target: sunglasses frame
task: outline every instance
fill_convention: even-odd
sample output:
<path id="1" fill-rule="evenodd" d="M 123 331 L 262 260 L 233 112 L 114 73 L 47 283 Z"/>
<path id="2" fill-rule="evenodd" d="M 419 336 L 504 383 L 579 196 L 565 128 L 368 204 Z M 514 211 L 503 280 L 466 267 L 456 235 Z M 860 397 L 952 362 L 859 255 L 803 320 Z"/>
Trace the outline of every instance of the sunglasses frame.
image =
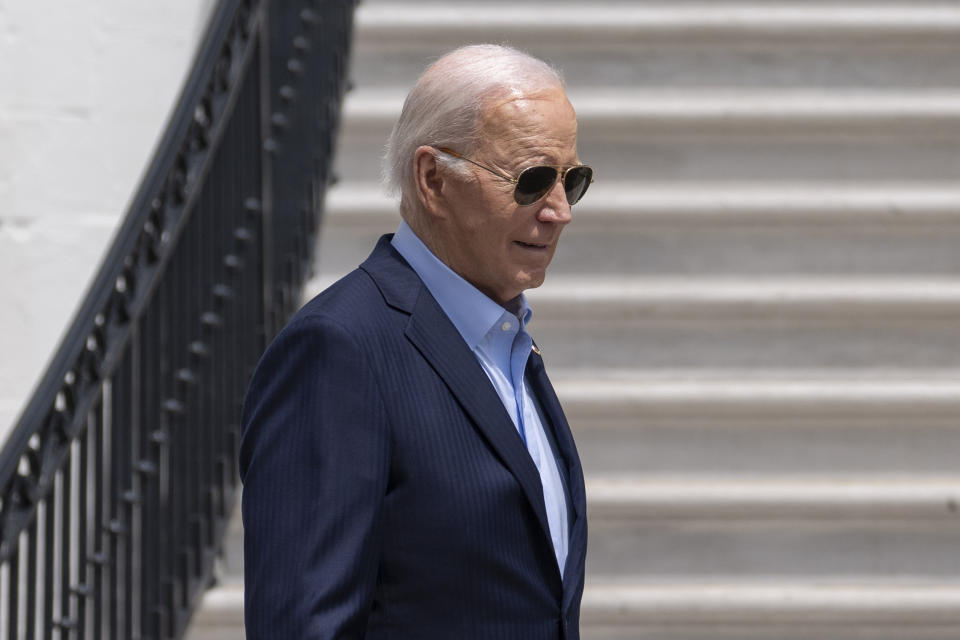
<path id="1" fill-rule="evenodd" d="M 593 180 L 593 170 L 590 166 L 581 164 L 565 166 L 543 165 L 533 165 L 522 170 L 519 175 L 515 178 L 494 168 L 482 164 L 464 156 L 446 147 L 435 147 L 438 151 L 468 162 L 487 171 L 500 179 L 510 182 L 515 186 L 513 196 L 516 203 L 521 206 L 529 206 L 538 202 L 548 195 L 558 180 L 564 184 L 564 190 L 566 195 L 565 178 L 569 170 L 579 168 L 588 168 L 591 173 L 590 180 L 587 186 L 576 201 L 572 203 L 567 200 L 571 207 L 582 199 Z M 537 199 L 525 204 L 518 201 L 516 188 L 523 174 L 530 170 L 547 167 L 556 170 L 557 176 L 547 189 Z"/>

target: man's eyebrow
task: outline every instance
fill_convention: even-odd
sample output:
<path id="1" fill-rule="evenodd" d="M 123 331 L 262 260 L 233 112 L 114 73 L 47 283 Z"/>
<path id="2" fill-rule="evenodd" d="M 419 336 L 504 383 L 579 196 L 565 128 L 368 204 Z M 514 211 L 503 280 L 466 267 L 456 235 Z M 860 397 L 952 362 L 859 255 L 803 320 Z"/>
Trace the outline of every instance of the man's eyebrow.
<path id="1" fill-rule="evenodd" d="M 580 164 L 579 156 L 575 156 L 572 162 L 564 162 L 560 161 L 554 156 L 544 153 L 538 153 L 521 160 L 515 165 L 518 172 L 532 166 L 542 165 L 557 166 L 575 166 Z"/>

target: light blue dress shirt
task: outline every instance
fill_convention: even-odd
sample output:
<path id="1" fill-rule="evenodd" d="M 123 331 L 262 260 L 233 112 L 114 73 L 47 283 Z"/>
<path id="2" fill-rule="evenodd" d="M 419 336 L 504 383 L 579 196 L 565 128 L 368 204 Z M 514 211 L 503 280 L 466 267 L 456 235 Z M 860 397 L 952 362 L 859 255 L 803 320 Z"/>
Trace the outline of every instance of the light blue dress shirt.
<path id="1" fill-rule="evenodd" d="M 564 571 L 569 541 L 567 503 L 557 464 L 546 435 L 535 400 L 525 380 L 524 371 L 533 343 L 525 328 L 533 312 L 522 294 L 512 302 L 516 303 L 515 314 L 504 308 L 485 295 L 439 260 L 404 221 L 400 225 L 392 241 L 394 247 L 416 272 L 471 349 L 489 378 L 524 442 L 539 473 L 542 485 L 549 528 L 561 576 Z"/>

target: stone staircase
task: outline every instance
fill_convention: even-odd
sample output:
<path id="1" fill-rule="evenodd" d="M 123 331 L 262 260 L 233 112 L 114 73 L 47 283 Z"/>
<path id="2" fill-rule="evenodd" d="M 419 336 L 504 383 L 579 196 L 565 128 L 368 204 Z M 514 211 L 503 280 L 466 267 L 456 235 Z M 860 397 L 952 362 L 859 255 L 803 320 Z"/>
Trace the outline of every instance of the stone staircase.
<path id="1" fill-rule="evenodd" d="M 960 638 L 960 2 L 845 1 L 665 2 L 393 2 L 368 0 L 358 9 L 353 78 L 339 150 L 339 183 L 330 193 L 311 295 L 364 259 L 379 234 L 394 230 L 399 218 L 378 184 L 381 149 L 406 91 L 426 62 L 462 42 L 511 42 L 561 66 L 581 122 L 580 157 L 597 169 L 597 181 L 574 213 L 544 287 L 529 293 L 536 314 L 531 327 L 573 426 L 587 474 L 591 532 L 583 621 L 584 639 L 944 640 Z M 223 585 L 211 591 L 191 631 L 191 640 L 242 637 L 238 523 L 227 547 Z"/>

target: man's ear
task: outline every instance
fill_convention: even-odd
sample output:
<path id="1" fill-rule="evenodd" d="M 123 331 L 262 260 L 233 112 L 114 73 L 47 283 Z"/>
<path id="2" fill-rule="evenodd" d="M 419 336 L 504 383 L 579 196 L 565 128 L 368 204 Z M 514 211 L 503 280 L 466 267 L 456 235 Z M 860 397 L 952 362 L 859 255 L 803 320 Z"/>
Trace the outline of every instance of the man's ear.
<path id="1" fill-rule="evenodd" d="M 444 217 L 446 209 L 445 204 L 443 167 L 438 162 L 435 148 L 428 146 L 420 146 L 415 150 L 413 159 L 414 177 L 417 195 L 422 210 L 435 217 Z"/>

